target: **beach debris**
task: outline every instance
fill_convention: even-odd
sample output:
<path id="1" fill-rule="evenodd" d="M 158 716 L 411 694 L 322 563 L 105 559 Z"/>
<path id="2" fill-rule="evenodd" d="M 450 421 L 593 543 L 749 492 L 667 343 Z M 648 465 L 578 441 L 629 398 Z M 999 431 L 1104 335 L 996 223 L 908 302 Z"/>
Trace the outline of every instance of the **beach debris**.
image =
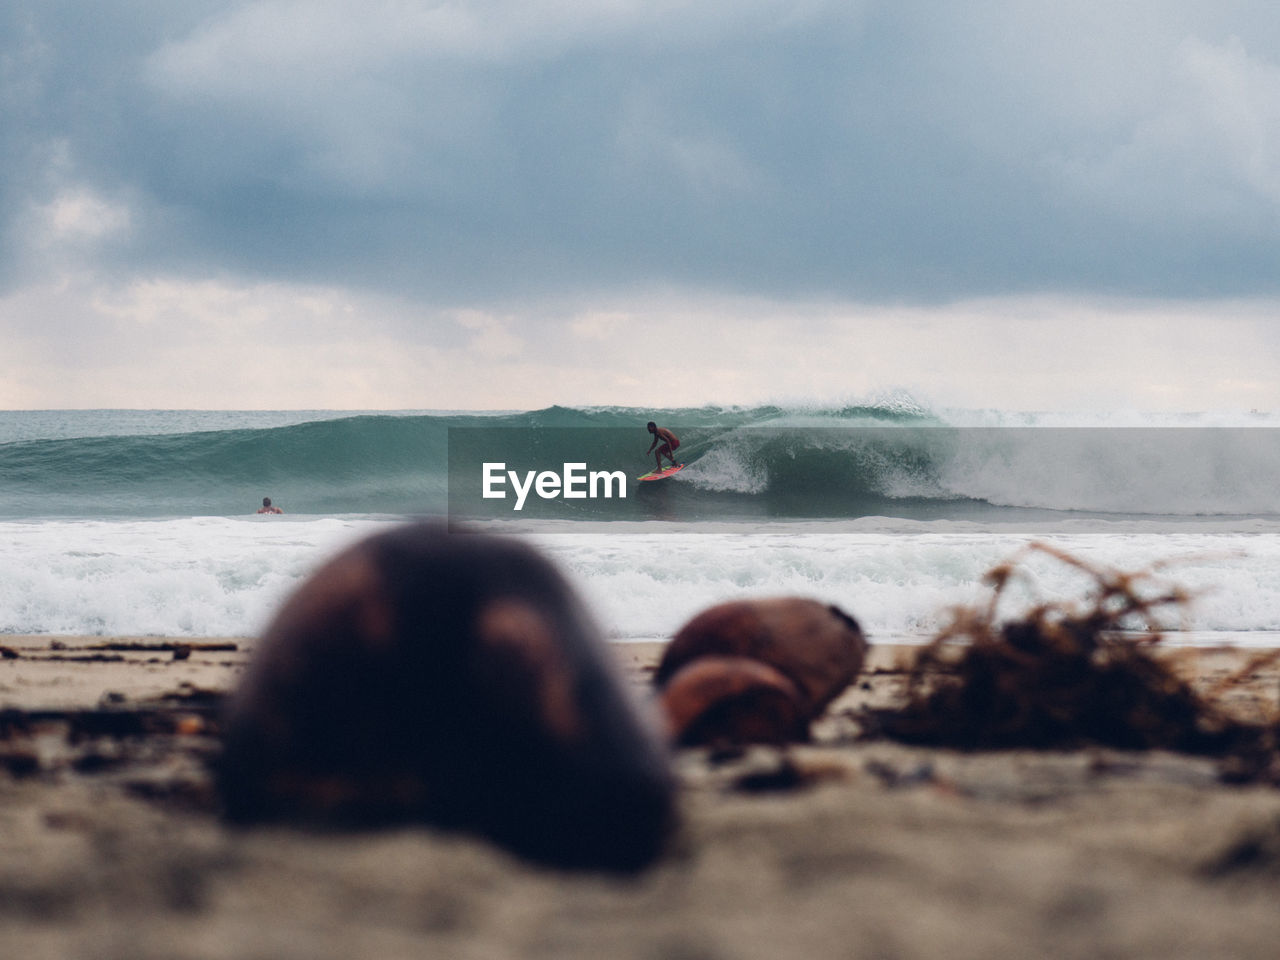
<path id="1" fill-rule="evenodd" d="M 745 769 L 735 774 L 729 785 L 730 791 L 748 794 L 783 793 L 804 790 L 822 783 L 848 781 L 852 775 L 850 766 L 840 760 L 828 757 L 799 755 L 791 745 L 771 748 L 756 747 L 752 750 L 768 749 L 774 751 L 773 761 L 751 765 L 752 753 L 747 753 L 748 763 L 742 765 Z"/>
<path id="2" fill-rule="evenodd" d="M 154 698 L 132 701 L 118 693 L 106 692 L 96 708 L 38 709 L 0 709 L 0 768 L 16 778 L 39 776 L 50 780 L 70 775 L 126 787 L 138 776 L 172 784 L 169 794 L 182 793 L 182 807 L 195 811 L 213 813 L 217 808 L 209 770 L 210 759 L 217 753 L 217 716 L 221 695 L 186 686 Z M 167 800 L 157 793 L 152 799 L 163 803 Z"/>
<path id="3" fill-rule="evenodd" d="M 758 793 L 791 792 L 809 785 L 814 778 L 808 773 L 786 752 L 780 754 L 775 762 L 769 768 L 748 770 L 738 775 L 732 782 L 732 790 L 744 793 Z"/>
<path id="4" fill-rule="evenodd" d="M 1200 874 L 1210 879 L 1221 879 L 1237 875 L 1243 875 L 1251 878 L 1259 876 L 1280 877 L 1280 818 L 1273 817 L 1269 822 L 1251 825 L 1241 830 L 1222 850 L 1202 864 Z"/>
<path id="5" fill-rule="evenodd" d="M 9 774 L 15 777 L 24 777 L 37 773 L 40 769 L 40 757 L 34 745 L 30 742 L 7 742 L 7 736 L 6 741 L 0 745 L 0 768 L 7 770 Z"/>
<path id="6" fill-rule="evenodd" d="M 157 642 L 113 640 L 96 643 L 85 648 L 96 651 L 131 652 L 170 652 L 174 654 L 174 659 L 183 659 L 178 654 L 189 656 L 192 652 L 236 652 L 239 648 L 238 642 L 230 641 L 158 641 Z M 64 644 L 60 649 L 66 649 Z"/>
<path id="7" fill-rule="evenodd" d="M 634 870 L 660 854 L 675 817 L 675 783 L 656 721 L 650 722 L 567 582 L 539 552 L 516 540 L 416 522 L 367 538 L 326 563 L 286 602 L 260 641 L 226 712 L 219 784 L 227 818 L 237 822 L 274 821 L 343 827 L 414 821 L 479 833 L 530 859 L 557 866 Z"/>
<path id="8" fill-rule="evenodd" d="M 684 751 L 678 757 L 683 786 L 695 790 L 708 790 L 728 794 L 782 794 L 803 791 L 824 783 L 848 781 L 857 777 L 857 766 L 846 757 L 801 743 L 753 743 L 722 749 L 713 747 L 705 751 Z"/>
<path id="9" fill-rule="evenodd" d="M 1001 617 L 1000 603 L 1006 589 L 1023 571 L 1023 553 L 986 574 L 993 591 L 988 603 L 955 609 L 951 622 L 915 656 L 908 675 L 905 705 L 864 711 L 862 719 L 866 730 L 904 742 L 970 750 L 1012 748 L 1066 749 L 1094 745 L 1125 749 L 1165 749 L 1224 758 L 1224 776 L 1254 780 L 1275 774 L 1276 726 L 1240 721 L 1216 701 L 1197 694 L 1155 650 L 1161 634 L 1132 627 L 1156 619 L 1159 612 L 1186 607 L 1190 593 L 1167 581 L 1160 568 L 1128 573 L 1093 566 L 1050 546 L 1032 543 L 1027 549 L 1081 570 L 1093 586 L 1082 602 L 1043 601 L 1017 617 Z"/>
<path id="10" fill-rule="evenodd" d="M 867 773 L 874 777 L 887 789 L 900 789 L 924 785 L 936 785 L 940 783 L 950 783 L 938 775 L 933 762 L 926 760 L 911 765 L 906 769 L 878 758 L 873 758 L 865 761 L 864 768 Z"/>
<path id="11" fill-rule="evenodd" d="M 732 601 L 701 612 L 679 630 L 666 649 L 654 677 L 672 740 L 683 746 L 746 743 L 783 743 L 807 740 L 810 723 L 856 678 L 866 653 L 866 641 L 856 621 L 838 608 L 809 598 L 781 597 Z"/>
<path id="12" fill-rule="evenodd" d="M 201 732 L 217 729 L 217 716 L 221 707 L 221 697 L 203 700 L 178 690 L 147 701 L 129 702 L 122 694 L 111 692 L 105 693 L 96 708 L 27 710 L 14 708 L 0 709 L 0 742 L 22 739 L 42 730 L 58 730 L 60 739 L 73 746 L 101 737 L 145 739 L 150 736 L 185 735 L 198 723 Z"/>

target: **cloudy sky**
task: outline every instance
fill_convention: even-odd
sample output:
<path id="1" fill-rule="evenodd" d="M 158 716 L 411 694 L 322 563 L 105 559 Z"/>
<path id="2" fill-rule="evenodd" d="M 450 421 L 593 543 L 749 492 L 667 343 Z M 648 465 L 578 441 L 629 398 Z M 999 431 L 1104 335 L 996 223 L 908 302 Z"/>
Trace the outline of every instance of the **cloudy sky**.
<path id="1" fill-rule="evenodd" d="M 1280 7 L 1264 0 L 1060 0 L 1052 5 L 1028 0 L 697 0 L 352 0 L 168 0 L 0 0 L 0 407 L 395 408 L 530 408 L 553 404 L 671 405 L 792 400 L 839 403 L 903 389 L 934 405 L 1031 409 L 1280 409 Z"/>

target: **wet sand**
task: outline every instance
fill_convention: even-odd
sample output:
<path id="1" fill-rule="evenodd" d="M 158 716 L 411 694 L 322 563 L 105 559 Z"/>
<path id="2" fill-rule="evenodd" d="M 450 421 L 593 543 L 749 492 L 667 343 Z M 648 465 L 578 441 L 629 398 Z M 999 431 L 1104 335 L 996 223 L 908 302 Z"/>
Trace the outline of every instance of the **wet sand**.
<path id="1" fill-rule="evenodd" d="M 972 754 L 860 741 L 848 710 L 862 703 L 889 704 L 902 689 L 901 650 L 876 646 L 866 668 L 815 729 L 815 743 L 785 752 L 760 748 L 729 759 L 689 750 L 678 756 L 684 825 L 665 858 L 632 879 L 531 868 L 483 841 L 420 827 L 363 833 L 306 833 L 280 828 L 232 831 L 218 821 L 206 762 L 218 752 L 213 726 L 218 696 L 233 685 L 248 656 L 249 641 L 0 637 L 0 957 L 124 960 L 219 958 L 457 957 L 462 958 L 759 958 L 1275 957 L 1280 946 L 1280 790 L 1225 785 L 1213 760 L 1162 753 L 1009 751 Z M 1181 648 L 1171 652 L 1180 671 L 1206 689 L 1254 654 Z M 1238 708 L 1262 715 L 1280 698 L 1280 671 L 1272 664 L 1232 694 Z M 613 646 L 640 696 L 662 648 L 658 644 Z"/>

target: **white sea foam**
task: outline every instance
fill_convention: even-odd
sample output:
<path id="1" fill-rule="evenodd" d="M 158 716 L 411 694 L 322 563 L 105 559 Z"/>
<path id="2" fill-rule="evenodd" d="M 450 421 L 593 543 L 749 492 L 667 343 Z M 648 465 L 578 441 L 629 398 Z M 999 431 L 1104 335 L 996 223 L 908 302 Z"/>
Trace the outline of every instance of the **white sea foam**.
<path id="1" fill-rule="evenodd" d="M 1144 532 L 1144 525 L 1096 524 L 1090 532 L 1062 532 L 1074 526 L 1012 533 L 948 522 L 865 521 L 841 527 L 820 523 L 765 528 L 719 524 L 702 532 L 651 524 L 622 525 L 607 532 L 539 532 L 526 534 L 567 572 L 608 635 L 619 638 L 666 637 L 706 605 L 741 597 L 799 593 L 840 605 L 859 619 L 872 639 L 923 637 L 943 625 L 949 607 L 987 596 L 982 573 L 1037 539 L 1050 542 L 1091 563 L 1131 570 L 1167 561 L 1170 579 L 1200 594 L 1187 619 L 1165 621 L 1166 628 L 1259 636 L 1280 627 L 1280 527 L 1258 520 L 1239 533 L 1222 524 L 1188 524 L 1186 533 Z M 391 521 L 362 518 L 279 518 L 12 522 L 0 524 L 0 632 L 48 634 L 240 636 L 258 633 L 285 596 L 329 555 L 359 537 L 386 527 Z M 1045 557 L 1031 559 L 1031 580 L 1009 599 L 1079 597 L 1089 585 L 1078 571 Z"/>
<path id="2" fill-rule="evenodd" d="M 257 517 L 169 520 L 12 522 L 0 524 L 0 633 L 201 636 L 238 636 L 257 633 L 283 597 L 327 555 L 376 525 L 373 521 L 328 519 L 300 521 Z"/>
<path id="3" fill-rule="evenodd" d="M 616 636 L 663 637 L 709 604 L 742 597 L 787 594 L 809 595 L 839 605 L 858 618 L 871 637 L 927 636 L 942 627 L 954 605 L 975 603 L 990 595 L 981 580 L 986 571 L 1037 541 L 1052 544 L 1093 565 L 1130 570 L 1166 563 L 1167 578 L 1197 594 L 1186 616 L 1170 615 L 1153 626 L 1165 629 L 1234 632 L 1280 631 L 1280 542 L 1274 535 L 1206 534 L 1002 534 L 978 533 L 856 534 L 666 534 L 625 537 L 575 534 L 540 537 L 540 542 L 573 574 L 608 631 Z M 1077 569 L 1041 554 L 1027 556 L 1028 577 L 1010 590 L 1006 601 L 1011 610 L 1034 599 L 1071 599 L 1085 596 L 1091 581 Z"/>

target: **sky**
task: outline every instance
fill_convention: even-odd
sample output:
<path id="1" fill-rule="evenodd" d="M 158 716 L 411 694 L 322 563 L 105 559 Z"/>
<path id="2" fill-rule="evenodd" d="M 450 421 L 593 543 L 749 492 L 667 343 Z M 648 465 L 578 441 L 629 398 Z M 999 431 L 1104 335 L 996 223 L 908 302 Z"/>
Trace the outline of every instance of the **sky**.
<path id="1" fill-rule="evenodd" d="M 842 403 L 904 392 L 932 406 L 1016 409 L 1280 410 L 1280 7 L 1263 0 L 1058 0 L 929 0 L 473 0 L 260 0 L 0 0 L 0 408 L 531 409 L 555 404 L 685 405 L 775 402 Z"/>

